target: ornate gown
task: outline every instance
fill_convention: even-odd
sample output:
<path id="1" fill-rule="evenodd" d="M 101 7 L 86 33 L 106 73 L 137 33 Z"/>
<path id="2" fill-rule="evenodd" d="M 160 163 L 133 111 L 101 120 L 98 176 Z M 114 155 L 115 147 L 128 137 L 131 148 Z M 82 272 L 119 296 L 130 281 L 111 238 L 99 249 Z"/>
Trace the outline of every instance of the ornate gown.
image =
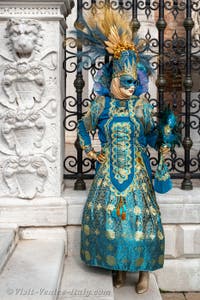
<path id="1" fill-rule="evenodd" d="M 149 271 L 162 268 L 164 263 L 164 256 L 165 240 L 163 228 L 161 221 L 161 214 L 156 199 L 152 183 L 151 169 L 146 149 L 147 144 L 154 147 L 157 137 L 154 130 L 155 125 L 152 116 L 152 107 L 148 101 L 141 97 L 132 96 L 130 100 L 121 100 L 108 97 L 99 96 L 93 101 L 87 114 L 78 122 L 78 132 L 80 143 L 83 149 L 90 150 L 91 146 L 91 142 L 89 132 L 98 129 L 98 134 L 101 144 L 101 148 L 106 157 L 106 162 L 102 164 L 97 163 L 96 173 L 85 204 L 82 217 L 81 240 L 81 258 L 86 264 L 114 270 L 132 271 L 133 272 L 143 270 Z"/>

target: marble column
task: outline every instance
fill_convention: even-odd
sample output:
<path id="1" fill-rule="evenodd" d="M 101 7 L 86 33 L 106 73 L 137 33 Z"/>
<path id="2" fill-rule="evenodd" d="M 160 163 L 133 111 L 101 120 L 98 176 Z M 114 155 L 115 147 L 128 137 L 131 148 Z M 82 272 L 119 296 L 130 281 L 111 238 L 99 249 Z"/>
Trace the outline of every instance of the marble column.
<path id="1" fill-rule="evenodd" d="M 40 203 L 40 199 L 48 199 L 45 205 L 48 206 L 49 201 L 56 201 L 62 199 L 64 149 L 63 106 L 63 100 L 65 96 L 65 79 L 63 67 L 64 54 L 63 41 L 67 27 L 66 18 L 71 12 L 74 5 L 72 0 L 15 1 L 0 1 L 0 40 L 1 44 L 0 55 L 0 162 L 0 203 L 1 207 L 6 202 L 11 207 L 23 202 L 23 206 L 30 202 L 29 207 L 35 203 Z M 19 225 L 23 222 L 18 214 Z M 12 221 L 12 217 L 6 217 L 8 221 Z"/>

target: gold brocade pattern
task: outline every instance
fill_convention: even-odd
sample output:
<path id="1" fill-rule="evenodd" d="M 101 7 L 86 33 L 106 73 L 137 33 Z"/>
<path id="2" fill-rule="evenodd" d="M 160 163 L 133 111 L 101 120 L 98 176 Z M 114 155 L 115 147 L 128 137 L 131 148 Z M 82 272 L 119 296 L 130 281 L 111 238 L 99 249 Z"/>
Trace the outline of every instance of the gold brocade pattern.
<path id="1" fill-rule="evenodd" d="M 113 142 L 112 147 L 112 152 L 111 154 L 112 158 L 113 170 L 114 176 L 119 183 L 123 183 L 124 181 L 128 179 L 128 177 L 131 173 L 132 166 L 131 149 L 131 142 L 130 138 L 131 128 L 129 123 L 124 124 L 124 123 L 119 122 L 115 122 L 112 126 L 112 138 Z"/>
<path id="2" fill-rule="evenodd" d="M 102 151 L 106 157 L 105 163 L 101 164 L 91 186 L 87 201 L 84 208 L 83 214 L 81 236 L 81 258 L 89 265 L 98 266 L 109 269 L 116 270 L 132 271 L 145 270 L 154 270 L 162 267 L 164 260 L 164 250 L 165 240 L 164 233 L 161 221 L 161 215 L 159 207 L 156 201 L 152 183 L 147 170 L 145 158 L 147 157 L 144 147 L 139 144 L 138 139 L 141 127 L 146 118 L 142 114 L 142 104 L 135 102 L 135 98 L 127 105 L 115 107 L 115 99 L 113 99 L 109 108 L 109 117 L 104 126 L 105 134 L 108 141 L 104 146 Z M 133 167 L 134 171 L 129 184 L 123 191 L 119 191 L 116 186 L 112 183 L 111 176 L 111 158 L 113 163 L 116 159 L 115 154 L 112 150 L 113 145 L 121 151 L 126 148 L 126 154 L 131 163 L 126 170 L 127 174 L 132 173 L 131 167 Z M 133 150 L 121 141 L 117 144 L 113 132 L 122 130 L 122 124 L 126 126 L 128 138 L 127 143 L 132 144 Z M 121 219 L 116 213 L 116 209 L 121 196 L 126 206 L 126 219 Z M 141 117 L 138 120 L 138 108 Z M 123 122 L 119 123 L 122 116 Z"/>

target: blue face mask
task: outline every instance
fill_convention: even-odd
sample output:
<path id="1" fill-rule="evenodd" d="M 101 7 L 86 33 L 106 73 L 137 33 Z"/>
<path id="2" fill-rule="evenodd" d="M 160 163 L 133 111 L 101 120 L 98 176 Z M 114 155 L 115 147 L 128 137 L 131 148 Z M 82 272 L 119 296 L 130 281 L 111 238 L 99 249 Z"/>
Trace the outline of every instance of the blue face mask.
<path id="1" fill-rule="evenodd" d="M 120 78 L 120 87 L 127 89 L 128 89 L 132 86 L 135 86 L 136 87 L 138 83 L 138 81 L 134 79 L 131 75 L 121 75 Z"/>

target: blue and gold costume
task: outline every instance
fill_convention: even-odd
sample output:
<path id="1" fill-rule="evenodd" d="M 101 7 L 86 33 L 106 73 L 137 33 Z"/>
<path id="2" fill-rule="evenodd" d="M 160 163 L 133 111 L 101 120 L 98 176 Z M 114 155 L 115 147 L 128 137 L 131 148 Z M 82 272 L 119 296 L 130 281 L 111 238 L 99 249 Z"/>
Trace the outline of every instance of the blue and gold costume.
<path id="1" fill-rule="evenodd" d="M 99 96 L 92 102 L 89 111 L 78 123 L 78 132 L 80 143 L 83 149 L 90 151 L 91 147 L 91 142 L 89 132 L 97 129 L 102 151 L 105 155 L 106 159 L 105 163 L 101 164 L 97 163 L 97 168 L 95 177 L 91 187 L 89 193 L 84 209 L 82 218 L 81 241 L 81 258 L 86 264 L 114 270 L 132 271 L 145 270 L 155 270 L 163 267 L 164 259 L 165 238 L 161 221 L 161 216 L 158 204 L 157 204 L 152 182 L 151 170 L 146 148 L 147 145 L 155 147 L 157 136 L 154 130 L 153 111 L 151 104 L 145 98 L 133 95 L 129 100 L 121 100 L 113 98 L 109 96 Z"/>
<path id="2" fill-rule="evenodd" d="M 95 177 L 90 189 L 88 197 L 83 210 L 81 234 L 81 258 L 86 264 L 113 270 L 130 271 L 149 271 L 163 268 L 164 260 L 165 238 L 161 218 L 161 214 L 156 199 L 154 190 L 164 193 L 168 191 L 171 187 L 170 177 L 162 155 L 155 178 L 155 184 L 153 188 L 151 169 L 146 147 L 149 145 L 158 150 L 162 144 L 169 144 L 177 138 L 172 132 L 176 122 L 172 113 L 167 113 L 160 129 L 161 135 L 155 128 L 153 117 L 153 107 L 142 95 L 148 91 L 148 77 L 152 70 L 150 66 L 149 57 L 138 40 L 137 36 L 132 36 L 130 25 L 126 18 L 115 12 L 110 7 L 106 7 L 88 19 L 86 23 L 83 19 L 76 32 L 78 38 L 83 44 L 87 41 L 88 50 L 82 52 L 82 67 L 84 63 L 84 56 L 93 64 L 97 58 L 108 54 L 112 58 L 98 72 L 95 78 L 94 90 L 99 96 L 93 101 L 87 113 L 78 123 L 78 134 L 81 147 L 88 153 L 96 154 L 91 145 L 90 132 L 98 130 L 98 134 L 101 145 L 101 151 L 106 160 L 102 163 L 97 162 Z M 124 98 L 112 90 L 114 83 L 118 83 L 119 88 L 127 90 L 134 85 L 134 95 Z M 159 134 L 161 137 L 159 146 L 158 141 Z"/>

